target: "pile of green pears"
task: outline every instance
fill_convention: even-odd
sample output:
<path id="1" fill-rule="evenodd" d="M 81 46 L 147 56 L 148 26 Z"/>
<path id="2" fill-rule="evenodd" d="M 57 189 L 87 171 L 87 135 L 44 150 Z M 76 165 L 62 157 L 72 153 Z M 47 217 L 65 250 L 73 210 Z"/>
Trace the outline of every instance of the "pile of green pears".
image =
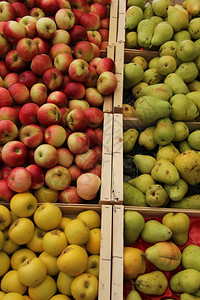
<path id="1" fill-rule="evenodd" d="M 123 144 L 124 160 L 127 156 L 137 166 L 137 173 L 133 176 L 129 175 L 127 179 L 124 179 L 123 186 L 123 202 L 125 206 L 164 207 L 191 209 L 200 209 L 200 194 L 199 190 L 200 186 L 200 129 L 196 129 L 190 131 L 188 123 L 181 121 L 174 122 L 168 117 L 161 118 L 153 125 L 140 130 L 131 127 L 123 132 Z"/>
<path id="2" fill-rule="evenodd" d="M 142 214 L 133 210 L 125 210 L 124 215 L 124 245 L 126 252 L 133 247 L 138 247 L 142 249 L 143 264 L 145 264 L 145 268 L 143 268 L 143 273 L 128 279 L 132 279 L 132 289 L 127 295 L 126 300 L 142 300 L 141 295 L 159 296 L 164 295 L 167 289 L 171 291 L 171 296 L 180 296 L 180 300 L 185 300 L 200 299 L 200 246 L 196 244 L 192 244 L 190 240 L 190 219 L 187 214 L 181 212 L 177 213 L 170 212 L 165 214 L 159 218 L 144 218 Z M 130 263 L 135 260 L 134 252 L 129 252 L 134 254 L 129 259 Z M 126 272 L 126 268 L 130 269 L 132 267 L 124 265 L 124 272 Z M 168 272 L 171 272 L 170 277 Z"/>

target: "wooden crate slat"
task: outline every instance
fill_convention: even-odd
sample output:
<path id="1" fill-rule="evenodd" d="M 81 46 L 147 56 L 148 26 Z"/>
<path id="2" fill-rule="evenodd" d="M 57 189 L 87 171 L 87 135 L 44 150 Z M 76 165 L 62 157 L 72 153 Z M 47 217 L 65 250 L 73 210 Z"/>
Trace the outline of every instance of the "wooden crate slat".
<path id="1" fill-rule="evenodd" d="M 115 44 L 117 39 L 118 21 L 118 4 L 119 6 L 118 0 L 113 0 L 111 1 L 110 10 L 110 15 L 109 30 L 109 34 L 108 45 Z"/>
<path id="2" fill-rule="evenodd" d="M 123 94 L 123 86 L 124 68 L 124 43 L 122 42 L 116 44 L 115 60 L 116 70 L 116 75 L 118 82 L 118 84 L 116 89 L 114 93 L 114 98 L 113 102 L 114 108 L 114 113 L 118 111 L 117 110 L 118 108 L 122 108 Z"/>

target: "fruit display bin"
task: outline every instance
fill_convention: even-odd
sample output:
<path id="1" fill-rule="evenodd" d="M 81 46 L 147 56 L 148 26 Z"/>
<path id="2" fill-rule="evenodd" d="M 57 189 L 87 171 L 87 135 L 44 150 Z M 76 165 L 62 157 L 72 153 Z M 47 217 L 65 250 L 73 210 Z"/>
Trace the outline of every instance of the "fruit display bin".
<path id="1" fill-rule="evenodd" d="M 141 208 L 129 206 L 126 207 L 122 205 L 113 205 L 113 240 L 112 263 L 112 287 L 111 300 L 120 300 L 125 299 L 127 295 L 132 288 L 132 284 L 131 280 L 124 280 L 123 271 L 124 270 L 123 263 L 124 236 L 124 211 L 135 211 L 140 213 L 144 217 L 145 221 L 152 219 L 160 221 L 164 215 L 170 212 L 176 213 L 181 212 L 187 214 L 190 220 L 189 235 L 188 240 L 184 246 L 180 246 L 179 249 L 182 251 L 183 248 L 188 245 L 193 244 L 200 246 L 200 238 L 199 223 L 200 213 L 195 210 L 188 210 L 180 209 L 182 210 L 172 209 L 170 210 L 166 208 Z M 145 294 L 140 293 L 141 298 L 146 300 L 157 299 L 157 300 L 170 298 L 171 299 L 180 299 L 180 295 L 178 293 L 172 292 L 168 286 L 166 291 L 163 295 L 159 296 L 153 296 Z M 139 236 L 136 242 L 131 245 L 131 247 L 135 247 L 140 249 L 144 251 L 150 244 L 143 242 L 140 236 Z M 148 273 L 148 272 L 158 270 L 158 269 L 149 262 L 147 262 L 147 267 L 145 272 Z M 182 266 L 180 266 L 173 271 L 169 272 L 164 272 L 169 281 L 172 274 L 174 274 L 182 268 Z"/>

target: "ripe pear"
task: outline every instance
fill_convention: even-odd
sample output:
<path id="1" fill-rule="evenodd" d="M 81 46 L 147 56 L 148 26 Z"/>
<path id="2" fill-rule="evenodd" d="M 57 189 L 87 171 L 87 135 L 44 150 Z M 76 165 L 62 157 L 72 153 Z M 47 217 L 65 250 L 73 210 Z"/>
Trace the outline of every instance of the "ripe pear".
<path id="1" fill-rule="evenodd" d="M 189 15 L 187 10 L 183 8 L 180 4 L 175 4 L 177 5 L 171 6 L 169 7 L 167 11 L 167 19 L 170 25 L 171 25 L 175 32 L 177 32 L 186 28 L 187 28 L 189 21 Z"/>
<path id="2" fill-rule="evenodd" d="M 168 101 L 172 96 L 172 92 L 171 88 L 167 85 L 163 83 L 157 83 L 159 84 L 150 85 L 150 86 L 148 85 L 142 88 L 141 93 L 142 96 L 153 96 L 158 97 L 163 100 Z"/>
<path id="3" fill-rule="evenodd" d="M 188 183 L 181 178 L 173 185 L 164 184 L 164 188 L 168 195 L 171 200 L 175 201 L 179 201 L 184 197 L 188 190 Z"/>
<path id="4" fill-rule="evenodd" d="M 195 185 L 199 183 L 200 181 L 200 155 L 194 150 L 187 150 L 175 158 L 174 164 L 178 171 L 179 171 L 180 175 L 187 183 L 191 185 Z"/>
<path id="5" fill-rule="evenodd" d="M 145 193 L 147 189 L 150 185 L 155 184 L 155 180 L 152 178 L 150 174 L 142 174 L 128 181 L 128 183 L 132 185 L 138 189 L 142 192 Z"/>
<path id="6" fill-rule="evenodd" d="M 180 294 L 180 300 L 196 300 L 200 299 L 200 297 L 192 295 L 188 293 L 184 293 Z"/>
<path id="7" fill-rule="evenodd" d="M 138 43 L 137 32 L 133 31 L 129 31 L 131 32 L 126 32 L 125 37 L 125 48 L 129 48 L 131 49 L 136 48 L 138 47 Z"/>
<path id="8" fill-rule="evenodd" d="M 168 203 L 169 200 L 168 195 L 163 187 L 159 184 L 153 184 L 148 187 L 145 193 L 146 199 L 147 204 L 152 207 L 165 207 Z"/>
<path id="9" fill-rule="evenodd" d="M 151 176 L 152 176 L 154 180 L 167 184 L 175 184 L 180 178 L 179 172 L 178 171 L 176 167 L 169 161 L 165 159 L 159 159 L 161 160 L 157 160 L 156 164 L 154 166 L 151 171 Z"/>
<path id="10" fill-rule="evenodd" d="M 165 55 L 169 55 L 174 57 L 175 59 L 177 55 L 176 56 L 178 44 L 176 41 L 170 40 L 172 41 L 168 41 L 164 43 L 164 44 L 160 46 L 159 51 L 159 55 L 160 57 Z"/>
<path id="11" fill-rule="evenodd" d="M 179 142 L 183 141 L 188 137 L 189 133 L 189 129 L 186 123 L 182 121 L 176 121 L 178 122 L 174 122 L 173 125 L 175 131 L 175 135 L 173 141 L 174 142 Z"/>
<path id="12" fill-rule="evenodd" d="M 200 129 L 197 129 L 195 130 L 189 134 L 188 138 L 188 142 L 191 147 L 196 150 L 200 150 L 200 142 L 199 144 L 200 138 Z"/>
<path id="13" fill-rule="evenodd" d="M 179 148 L 180 153 L 182 153 L 188 150 L 192 150 L 191 146 L 189 145 L 188 141 L 184 140 L 186 141 L 183 141 L 179 142 L 179 146 L 178 144 Z"/>
<path id="14" fill-rule="evenodd" d="M 159 145 L 164 146 L 170 143 L 173 139 L 175 135 L 175 133 L 173 125 L 171 119 L 168 117 L 163 117 L 165 118 L 160 118 L 156 123 L 156 127 L 154 133 L 154 138 L 155 142 Z"/>
<path id="15" fill-rule="evenodd" d="M 153 11 L 152 4 L 151 2 L 146 2 L 145 6 L 143 10 L 143 18 L 145 19 L 149 19 L 154 15 Z"/>
<path id="16" fill-rule="evenodd" d="M 123 135 L 123 151 L 124 153 L 128 153 L 133 150 L 134 147 L 136 142 L 139 135 L 139 131 L 133 128 L 130 128 L 124 132 Z"/>
<path id="17" fill-rule="evenodd" d="M 191 82 L 197 78 L 199 72 L 194 62 L 190 61 L 191 62 L 185 62 L 181 63 L 177 69 L 175 71 L 176 74 L 180 75 L 184 82 L 187 83 Z"/>
<path id="18" fill-rule="evenodd" d="M 168 227 L 172 230 L 172 239 L 174 243 L 178 246 L 182 246 L 185 245 L 188 240 L 188 234 L 190 223 L 190 219 L 187 215 L 187 214 L 179 212 L 180 213 L 175 213 L 171 212 L 166 214 L 165 214 L 162 219 L 162 224 L 166 225 Z"/>
<path id="19" fill-rule="evenodd" d="M 124 300 L 142 300 L 142 298 L 141 298 L 139 293 L 135 290 L 131 290 L 126 297 L 126 299 Z"/>
<path id="20" fill-rule="evenodd" d="M 173 242 L 169 242 L 165 241 L 163 242 L 158 242 L 156 243 L 152 246 L 147 248 L 145 252 L 145 256 L 147 260 L 154 264 L 157 268 L 163 271 L 170 271 L 174 270 L 180 265 L 181 261 L 181 252 L 179 248 Z"/>
<path id="21" fill-rule="evenodd" d="M 188 82 L 188 87 L 190 91 L 190 92 L 199 91 L 200 91 L 200 81 L 196 80 L 193 81 L 189 83 Z"/>
<path id="22" fill-rule="evenodd" d="M 151 44 L 151 41 L 155 27 L 156 27 L 156 23 L 151 19 L 144 19 L 140 21 L 137 27 L 138 41 L 139 46 L 142 47 L 148 48 Z"/>
<path id="23" fill-rule="evenodd" d="M 158 67 L 157 67 L 160 74 L 164 76 L 166 76 L 171 73 L 175 72 L 177 68 L 177 63 L 175 58 L 169 55 L 164 55 L 166 56 L 161 56 L 158 61 Z"/>
<path id="24" fill-rule="evenodd" d="M 181 76 L 175 73 L 171 73 L 165 77 L 164 82 L 166 84 L 170 87 L 174 95 L 175 94 L 186 94 L 190 91 L 189 90 L 186 84 L 183 80 Z"/>
<path id="25" fill-rule="evenodd" d="M 157 66 L 159 58 L 157 55 L 156 57 L 152 58 L 149 62 L 149 69 L 153 68 L 157 68 Z"/>
<path id="26" fill-rule="evenodd" d="M 178 44 L 177 51 L 177 56 L 180 60 L 184 62 L 191 61 L 198 57 L 199 56 L 200 46 L 196 43 L 195 43 L 191 40 L 184 40 Z"/>
<path id="27" fill-rule="evenodd" d="M 124 212 L 124 244 L 127 246 L 129 246 L 136 242 L 140 234 L 144 227 L 145 223 L 144 217 L 138 212 L 128 210 Z"/>
<path id="28" fill-rule="evenodd" d="M 133 5 L 126 10 L 125 19 L 125 28 L 129 30 L 134 30 L 137 26 L 139 22 L 143 19 L 143 11 L 140 7 Z"/>
<path id="29" fill-rule="evenodd" d="M 149 295 L 153 295 L 158 296 L 164 294 L 167 289 L 168 285 L 168 281 L 165 275 L 162 271 L 152 271 L 145 274 L 138 276 L 135 281 L 135 286 L 137 289 L 138 290 L 145 294 Z"/>
<path id="30" fill-rule="evenodd" d="M 158 16 L 155 15 L 150 18 L 156 23 L 156 27 L 159 23 L 164 22 L 164 19 Z"/>
<path id="31" fill-rule="evenodd" d="M 150 126 L 146 128 L 139 134 L 138 143 L 138 144 L 148 150 L 153 150 L 157 145 L 155 141 L 154 140 L 154 136 L 153 138 L 155 127 L 156 126 Z"/>
<path id="32" fill-rule="evenodd" d="M 184 269 L 190 269 L 188 268 L 197 269 L 195 270 L 200 271 L 200 246 L 193 244 L 189 245 L 187 245 L 182 251 L 182 264 Z"/>
<path id="33" fill-rule="evenodd" d="M 172 235 L 172 231 L 169 228 L 158 221 L 151 219 L 153 220 L 146 221 L 143 229 L 141 233 L 141 238 L 146 242 L 152 244 L 154 244 L 158 242 L 166 241 L 170 239 Z"/>
<path id="34" fill-rule="evenodd" d="M 154 14 L 161 17 L 166 17 L 168 8 L 171 4 L 172 5 L 170 0 L 153 0 L 152 2 L 152 6 Z"/>
<path id="35" fill-rule="evenodd" d="M 174 163 L 175 158 L 180 154 L 179 150 L 175 147 L 173 143 L 170 143 L 164 146 L 159 147 L 159 148 L 156 155 L 157 160 L 163 159 L 167 159 L 168 160 L 172 163 Z"/>
<path id="36" fill-rule="evenodd" d="M 136 99 L 142 96 L 142 92 L 141 94 L 143 88 L 146 87 L 150 86 L 145 82 L 141 81 L 132 88 L 132 93 L 133 95 Z"/>
<path id="37" fill-rule="evenodd" d="M 200 2 L 195 0 L 188 0 L 187 5 L 187 10 L 189 14 L 193 16 L 197 16 L 200 12 Z"/>
<path id="38" fill-rule="evenodd" d="M 127 89 L 131 88 L 132 87 L 138 83 L 143 79 L 144 73 L 143 69 L 140 64 L 136 63 L 127 63 L 124 67 L 124 88 Z"/>
<path id="39" fill-rule="evenodd" d="M 187 31 L 189 30 L 183 30 L 176 32 L 173 36 L 173 40 L 177 42 L 178 43 L 182 42 L 182 41 L 187 39 L 190 40 L 191 40 L 191 36 L 189 32 Z"/>
<path id="40" fill-rule="evenodd" d="M 141 191 L 134 187 L 130 184 L 126 182 L 123 182 L 123 201 L 124 205 L 131 206 L 145 206 L 146 208 L 147 204 L 145 198 L 145 196 Z"/>
<path id="41" fill-rule="evenodd" d="M 174 31 L 172 27 L 168 22 L 164 21 L 156 25 L 156 26 L 154 30 L 153 36 L 151 40 L 151 45 L 154 46 L 159 46 L 166 42 L 167 41 L 171 40 L 173 35 Z"/>
<path id="42" fill-rule="evenodd" d="M 144 9 L 146 1 L 144 0 L 128 0 L 127 3 L 127 7 L 133 6 L 134 5 L 140 7 L 142 9 Z"/>
<path id="43" fill-rule="evenodd" d="M 199 25 L 200 27 L 200 17 L 196 17 L 198 18 L 195 18 L 191 20 L 190 21 L 188 25 L 188 31 L 190 34 L 192 38 L 192 39 L 196 40 L 200 38 Z M 197 0 L 196 2 L 198 2 Z"/>
<path id="44" fill-rule="evenodd" d="M 193 102 L 197 107 L 200 111 L 200 89 L 199 91 L 195 91 L 187 93 L 186 95 L 189 99 L 193 101 Z"/>
<path id="45" fill-rule="evenodd" d="M 197 118 L 199 114 L 199 111 L 197 107 L 192 100 L 189 99 L 186 95 L 182 94 L 177 94 L 170 98 L 170 103 L 172 106 L 172 111 L 170 115 L 170 116 L 173 120 L 180 121 L 192 121 L 196 119 L 194 118 Z"/>
<path id="46" fill-rule="evenodd" d="M 199 210 L 200 208 L 200 195 L 198 194 L 194 194 L 194 195 L 182 198 L 180 201 L 174 201 L 170 203 L 170 207 L 172 208 L 191 209 L 195 209 Z"/>
<path id="47" fill-rule="evenodd" d="M 144 71 L 145 70 L 148 68 L 148 64 L 147 60 L 143 57 L 139 55 L 135 56 L 134 56 L 132 60 L 131 61 L 131 62 L 140 64 Z"/>
<path id="48" fill-rule="evenodd" d="M 200 272 L 194 269 L 190 269 L 192 268 L 188 269 L 182 270 L 175 274 L 173 276 L 170 280 L 170 286 L 171 290 L 177 293 L 185 293 L 183 292 L 189 293 L 193 293 L 200 288 Z"/>
<path id="49" fill-rule="evenodd" d="M 133 118 L 136 117 L 136 113 L 134 107 L 129 104 L 122 104 L 123 116 L 124 117 L 129 117 Z"/>
<path id="50" fill-rule="evenodd" d="M 150 174 L 152 169 L 155 165 L 156 163 L 156 159 L 152 156 L 150 155 L 136 154 L 133 156 L 133 160 L 134 162 L 137 166 L 140 172 L 143 173 Z"/>
<path id="51" fill-rule="evenodd" d="M 163 78 L 163 76 L 159 73 L 158 68 L 151 68 L 144 71 L 143 81 L 149 84 L 149 85 L 153 85 L 161 82 Z"/>

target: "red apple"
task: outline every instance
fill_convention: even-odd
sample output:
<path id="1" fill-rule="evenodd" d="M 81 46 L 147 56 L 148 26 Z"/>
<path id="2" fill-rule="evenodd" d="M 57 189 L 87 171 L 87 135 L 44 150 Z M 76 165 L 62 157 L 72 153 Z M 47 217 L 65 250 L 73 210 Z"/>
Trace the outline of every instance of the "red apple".
<path id="1" fill-rule="evenodd" d="M 39 53 L 38 47 L 36 42 L 29 38 L 26 38 L 26 37 L 19 40 L 16 46 L 16 49 L 20 57 L 25 61 L 30 61 L 34 58 L 33 57 Z"/>
<path id="2" fill-rule="evenodd" d="M 81 154 L 77 154 L 75 157 L 75 164 L 81 169 L 85 171 L 87 171 L 91 169 L 96 165 L 98 158 L 98 156 L 96 152 L 92 149 L 87 149 L 89 150 Z"/>
<path id="3" fill-rule="evenodd" d="M 33 7 L 30 11 L 30 16 L 31 16 L 37 19 L 37 20 L 42 17 L 45 17 L 45 13 L 44 12 L 41 8 L 37 7 Z"/>
<path id="4" fill-rule="evenodd" d="M 101 36 L 101 41 L 108 41 L 109 37 L 109 30 L 107 29 L 101 28 L 100 27 L 99 32 Z"/>
<path id="5" fill-rule="evenodd" d="M 68 73 L 69 71 L 69 76 L 70 76 L 72 80 L 80 82 L 84 82 L 88 79 L 89 75 L 89 66 L 87 62 L 85 60 L 81 59 L 74 59 L 69 66 Z"/>
<path id="6" fill-rule="evenodd" d="M 33 103 L 25 103 L 21 108 L 19 112 L 19 118 L 21 123 L 25 125 L 36 124 L 38 123 L 37 118 L 37 112 L 39 108 L 39 106 L 37 104 Z"/>
<path id="7" fill-rule="evenodd" d="M 75 17 L 71 9 L 65 8 L 61 8 L 56 12 L 55 16 L 55 20 L 58 28 L 61 29 L 69 30 L 74 26 L 75 22 Z"/>
<path id="8" fill-rule="evenodd" d="M 31 125 L 27 125 L 21 128 L 20 132 L 20 136 L 19 137 L 21 142 L 23 142 L 28 148 L 32 148 L 34 149 L 40 145 L 43 141 L 43 132 L 39 125 L 33 124 L 29 124 Z"/>
<path id="9" fill-rule="evenodd" d="M 3 33 L 3 29 L 4 25 L 8 22 L 5 21 L 0 21 L 0 32 Z"/>
<path id="10" fill-rule="evenodd" d="M 61 117 L 59 107 L 52 103 L 46 103 L 41 106 L 40 106 L 38 111 L 37 114 L 37 118 L 39 122 L 42 126 L 47 127 L 54 124 L 58 124 L 60 120 Z"/>
<path id="11" fill-rule="evenodd" d="M 50 44 L 48 43 L 49 42 L 40 37 L 34 37 L 33 40 L 34 41 L 36 42 L 38 46 L 39 54 L 48 54 L 50 49 Z"/>
<path id="12" fill-rule="evenodd" d="M 7 67 L 11 70 L 9 71 L 16 72 L 20 72 L 25 70 L 27 66 L 27 62 L 22 59 L 19 55 L 16 49 L 11 49 L 6 55 L 5 60 Z"/>
<path id="13" fill-rule="evenodd" d="M 94 168 L 88 171 L 88 173 L 91 173 L 96 174 L 100 179 L 101 177 L 101 164 L 96 164 Z"/>
<path id="14" fill-rule="evenodd" d="M 84 13 L 80 10 L 75 8 L 76 9 L 72 9 L 72 11 L 75 17 L 75 22 L 74 26 L 77 25 L 79 25 L 79 20 L 80 16 Z"/>
<path id="15" fill-rule="evenodd" d="M 26 36 L 26 32 L 23 26 L 19 23 L 15 21 L 7 21 L 3 28 L 3 33 L 5 37 L 9 42 L 14 43 L 16 44 L 20 39 L 25 37 Z"/>
<path id="16" fill-rule="evenodd" d="M 6 165 L 4 165 L 1 170 L 1 178 L 6 180 L 12 168 Z"/>
<path id="17" fill-rule="evenodd" d="M 69 53 L 62 52 L 64 53 L 60 53 L 55 56 L 54 61 L 54 66 L 64 74 L 67 74 L 68 72 L 69 65 L 70 65 L 73 60 L 72 54 L 71 56 Z"/>
<path id="18" fill-rule="evenodd" d="M 71 7 L 72 9 L 76 9 L 82 12 L 87 12 L 89 8 L 88 1 L 86 0 L 72 0 L 70 1 Z"/>
<path id="19" fill-rule="evenodd" d="M 50 57 L 46 54 L 38 54 L 32 59 L 30 67 L 33 73 L 34 72 L 36 75 L 41 76 L 42 76 L 45 71 L 50 68 L 52 68 L 52 62 Z"/>
<path id="20" fill-rule="evenodd" d="M 24 3 L 27 7 L 27 8 L 31 9 L 32 8 L 36 5 L 36 1 L 34 0 L 25 0 Z"/>
<path id="21" fill-rule="evenodd" d="M 38 19 L 36 23 L 36 28 L 38 36 L 42 38 L 47 39 L 47 40 L 52 38 L 53 37 L 55 33 L 57 28 L 56 27 L 56 23 L 49 17 L 43 17 L 39 19 Z"/>
<path id="22" fill-rule="evenodd" d="M 67 188 L 71 183 L 71 176 L 67 168 L 58 165 L 49 169 L 48 169 L 45 175 L 45 184 L 50 188 L 54 190 L 63 190 Z"/>
<path id="23" fill-rule="evenodd" d="M 92 12 L 98 15 L 99 15 L 100 19 L 104 19 L 107 15 L 107 9 L 105 5 L 101 3 L 95 2 L 91 4 L 90 7 L 90 12 Z"/>
<path id="24" fill-rule="evenodd" d="M 88 150 L 90 146 L 90 141 L 88 137 L 85 133 L 81 132 L 74 132 L 68 137 L 67 144 L 70 151 L 74 154 L 80 154 L 85 152 L 88 151 Z"/>
<path id="25" fill-rule="evenodd" d="M 72 182 L 76 182 L 77 178 L 82 174 L 83 174 L 83 170 L 82 170 L 79 168 L 74 164 L 72 164 L 68 169 L 70 173 Z"/>
<path id="26" fill-rule="evenodd" d="M 84 84 L 86 88 L 91 87 L 96 87 L 98 78 L 98 75 L 96 69 L 93 67 L 89 66 L 89 69 L 90 73 L 88 78 L 84 83 Z"/>
<path id="27" fill-rule="evenodd" d="M 76 109 L 83 110 L 83 111 L 91 106 L 89 104 L 86 100 L 80 99 L 81 100 L 77 99 L 73 99 L 68 102 L 68 106 L 70 110 L 70 111 Z"/>
<path id="28" fill-rule="evenodd" d="M 0 107 L 9 106 L 13 105 L 12 104 L 12 100 L 11 96 L 9 92 L 6 88 L 2 87 L 0 87 L 0 94 L 1 96 Z"/>
<path id="29" fill-rule="evenodd" d="M 97 66 L 97 72 L 99 75 L 103 73 L 104 72 L 108 71 L 114 73 L 115 73 L 115 64 L 113 60 L 114 59 L 108 58 L 110 57 L 105 57 L 104 59 L 103 57 Z"/>
<path id="30" fill-rule="evenodd" d="M 102 41 L 100 47 L 99 46 L 100 50 L 106 51 L 108 46 L 108 41 Z"/>
<path id="31" fill-rule="evenodd" d="M 77 42 L 74 48 L 74 54 L 77 59 L 82 59 L 88 62 L 92 60 L 94 56 L 94 51 L 93 47 L 89 41 L 81 41 Z"/>
<path id="32" fill-rule="evenodd" d="M 94 57 L 89 63 L 89 66 L 94 68 L 97 69 L 98 64 L 99 64 L 102 59 L 103 58 L 98 57 Z"/>
<path id="33" fill-rule="evenodd" d="M 79 178 L 77 180 L 77 191 L 79 196 L 85 200 L 91 200 L 95 198 L 99 190 L 101 182 L 100 178 L 95 174 L 90 173 L 86 173 L 79 176 Z"/>
<path id="34" fill-rule="evenodd" d="M 1 1 L 0 4 L 0 21 L 5 21 L 14 20 L 16 15 L 15 9 L 14 8 L 11 4 L 6 1 Z"/>
<path id="35" fill-rule="evenodd" d="M 27 70 L 19 74 L 19 80 L 18 80 L 19 82 L 24 84 L 28 89 L 31 89 L 32 86 L 37 83 L 38 79 L 36 75 L 31 71 L 29 70 Z"/>
<path id="36" fill-rule="evenodd" d="M 62 87 L 63 81 L 63 75 L 61 71 L 54 67 L 53 67 L 51 68 L 50 68 L 45 71 L 44 72 L 42 76 L 43 82 L 46 86 L 46 87 L 52 91 L 57 90 Z"/>
<path id="37" fill-rule="evenodd" d="M 4 37 L 3 33 L 0 32 L 0 56 L 4 56 L 5 55 L 11 50 L 11 46 L 7 39 Z"/>
<path id="38" fill-rule="evenodd" d="M 0 197 L 1 201 L 5 201 L 10 202 L 11 199 L 14 195 L 15 194 L 13 190 L 11 190 L 8 186 L 7 180 L 5 179 L 1 179 L 0 182 Z"/>
<path id="39" fill-rule="evenodd" d="M 4 79 L 6 75 L 10 73 L 10 71 L 6 64 L 5 60 L 0 60 L 0 76 Z"/>
<path id="40" fill-rule="evenodd" d="M 95 44 L 91 42 L 92 45 L 94 50 L 94 58 L 97 57 L 101 56 L 100 55 L 100 48 Z"/>
<path id="41" fill-rule="evenodd" d="M 98 46 L 98 48 L 100 47 L 102 40 L 101 36 L 98 30 L 87 30 L 87 40 L 92 43 L 93 43 Z"/>
<path id="42" fill-rule="evenodd" d="M 91 106 L 93 106 L 97 107 L 101 106 L 104 101 L 104 99 L 102 95 L 103 94 L 100 94 L 96 88 L 93 87 L 89 87 L 86 89 L 85 98 Z"/>
<path id="43" fill-rule="evenodd" d="M 35 149 L 34 156 L 35 163 L 39 166 L 46 169 L 54 167 L 57 163 L 58 159 L 58 156 L 56 148 L 51 145 L 47 144 L 44 144 L 40 145 Z"/>
<path id="44" fill-rule="evenodd" d="M 10 172 L 7 179 L 8 187 L 15 192 L 20 193 L 26 192 L 31 186 L 31 173 L 24 167 L 14 167 Z"/>
<path id="45" fill-rule="evenodd" d="M 59 124 L 65 128 L 67 127 L 67 116 L 70 111 L 70 110 L 69 108 L 64 106 L 65 107 L 60 107 L 60 111 L 61 117 L 60 122 Z"/>
<path id="46" fill-rule="evenodd" d="M 102 110 L 98 109 L 100 108 L 93 107 L 91 107 L 89 108 L 85 110 L 84 111 L 85 115 L 86 114 L 88 120 L 88 124 L 87 126 L 91 128 L 96 128 L 100 126 L 102 124 L 103 120 L 103 114 Z"/>
<path id="47" fill-rule="evenodd" d="M 36 25 L 37 19 L 31 16 L 27 15 L 23 17 L 19 20 L 19 22 L 24 28 L 26 32 L 26 36 L 27 38 L 31 38 L 31 39 L 35 37 L 37 33 L 36 30 Z"/>
<path id="48" fill-rule="evenodd" d="M 46 103 L 48 95 L 47 94 L 47 87 L 42 83 L 36 83 L 35 86 L 34 84 L 30 90 L 30 97 L 31 101 L 40 106 Z"/>
<path id="49" fill-rule="evenodd" d="M 87 126 L 88 122 L 86 114 L 85 115 L 84 111 L 77 109 L 73 109 L 75 110 L 70 111 L 68 115 L 67 116 L 67 124 L 70 130 L 75 131 L 84 131 Z"/>
<path id="50" fill-rule="evenodd" d="M 95 2 L 100 3 L 107 6 L 110 4 L 111 4 L 111 0 L 95 0 Z"/>
<path id="51" fill-rule="evenodd" d="M 18 129 L 16 125 L 12 121 L 8 120 L 1 120 L 0 123 L 0 144 L 6 144 L 8 142 L 16 139 L 18 135 Z"/>
<path id="52" fill-rule="evenodd" d="M 67 98 L 65 94 L 66 93 L 64 93 L 60 91 L 53 91 L 55 92 L 51 92 L 47 98 L 47 103 L 52 103 L 58 106 L 59 107 L 66 106 L 68 102 Z"/>
<path id="53" fill-rule="evenodd" d="M 62 53 L 64 52 L 69 54 L 72 55 L 72 49 L 67 45 L 62 43 L 58 43 L 58 44 L 53 45 L 50 50 L 49 53 L 49 55 L 52 60 L 52 62 L 55 58 L 57 54 Z"/>
<path id="54" fill-rule="evenodd" d="M 97 81 L 97 90 L 103 95 L 107 95 L 112 94 L 115 90 L 117 86 L 117 78 L 114 73 L 113 73 L 109 71 L 104 71 L 106 72 L 101 73 Z"/>
<path id="55" fill-rule="evenodd" d="M 51 40 L 51 44 L 53 45 L 61 43 L 68 45 L 70 45 L 71 39 L 70 35 L 68 31 L 64 29 L 57 29 L 54 35 Z"/>
<path id="56" fill-rule="evenodd" d="M 60 8 L 67 8 L 71 9 L 71 5 L 69 1 L 67 0 L 58 0 Z"/>
<path id="57" fill-rule="evenodd" d="M 90 143 L 90 148 L 94 146 L 96 143 L 96 138 L 95 129 L 87 127 L 84 131 L 84 133 L 88 136 Z"/>
<path id="58" fill-rule="evenodd" d="M 55 147 L 56 148 L 61 147 L 64 143 L 66 139 L 67 135 L 65 130 L 62 126 L 58 125 L 52 125 L 48 127 L 47 127 L 44 132 L 44 139 L 46 143 L 51 145 Z"/>
<path id="59" fill-rule="evenodd" d="M 98 30 L 100 27 L 100 17 L 97 15 L 93 13 L 89 12 L 85 12 L 80 16 L 79 21 L 79 25 L 80 25 L 87 29 L 88 30 Z"/>
<path id="60" fill-rule="evenodd" d="M 87 30 L 82 26 L 78 25 L 74 25 L 72 29 L 71 28 L 70 33 L 71 43 L 74 45 L 80 41 L 86 41 L 87 39 Z"/>
<path id="61" fill-rule="evenodd" d="M 27 164 L 35 164 L 34 155 L 35 149 L 28 149 Z"/>
<path id="62" fill-rule="evenodd" d="M 29 165 L 25 168 L 30 172 L 31 176 L 31 184 L 30 189 L 38 189 L 43 186 L 44 182 L 44 172 L 42 168 L 35 164 L 30 164 L 32 165 Z"/>
<path id="63" fill-rule="evenodd" d="M 23 3 L 19 1 L 14 1 L 12 4 L 13 8 L 14 7 L 16 14 L 15 12 L 16 17 L 17 17 L 21 18 L 27 15 L 29 15 L 29 10 L 24 3 Z"/>
<path id="64" fill-rule="evenodd" d="M 55 14 L 60 7 L 59 4 L 60 3 L 56 0 L 42 0 L 41 3 L 41 8 L 44 12 L 46 15 L 51 16 L 55 15 Z"/>
<path id="65" fill-rule="evenodd" d="M 100 28 L 109 30 L 109 27 L 110 19 L 106 17 L 107 18 L 105 18 L 101 20 L 101 24 Z"/>
<path id="66" fill-rule="evenodd" d="M 98 127 L 99 128 L 96 128 L 94 129 L 96 137 L 96 144 L 100 146 L 102 145 L 103 139 L 103 130 L 102 129 Z"/>
<path id="67" fill-rule="evenodd" d="M 19 114 L 16 109 L 12 108 L 14 107 L 4 106 L 6 107 L 1 107 L 0 110 L 0 120 L 9 120 L 16 124 L 17 126 L 19 119 Z"/>
<path id="68" fill-rule="evenodd" d="M 8 142 L 3 146 L 2 151 L 2 159 L 5 164 L 11 167 L 15 167 L 23 165 L 26 161 L 27 157 L 27 149 L 25 145 L 22 142 L 18 141 L 14 140 L 16 141 L 12 141 Z"/>
<path id="69" fill-rule="evenodd" d="M 56 164 L 63 166 L 67 168 L 71 166 L 73 162 L 74 158 L 74 156 L 72 152 L 68 149 L 64 147 L 61 147 L 57 149 L 58 155 L 58 163 Z"/>
<path id="70" fill-rule="evenodd" d="M 59 193 L 59 201 L 60 203 L 75 204 L 81 204 L 83 202 L 81 198 L 78 194 L 77 192 L 77 188 L 73 186 L 70 186 L 68 187 L 64 190 Z"/>
<path id="71" fill-rule="evenodd" d="M 16 83 L 15 83 L 10 86 L 9 86 L 8 90 L 11 96 L 15 102 L 17 104 L 21 105 L 26 104 L 29 98 L 29 91 L 27 87 L 23 84 L 19 82 L 18 82 Z"/>
<path id="72" fill-rule="evenodd" d="M 68 98 L 73 99 L 82 99 L 85 95 L 85 88 L 83 84 L 84 83 L 76 82 L 70 82 L 65 86 L 64 91 L 65 94 Z"/>
<path id="73" fill-rule="evenodd" d="M 102 160 L 102 147 L 99 145 L 95 145 L 93 148 L 93 150 L 97 153 L 98 157 L 97 163 L 101 164 Z"/>

